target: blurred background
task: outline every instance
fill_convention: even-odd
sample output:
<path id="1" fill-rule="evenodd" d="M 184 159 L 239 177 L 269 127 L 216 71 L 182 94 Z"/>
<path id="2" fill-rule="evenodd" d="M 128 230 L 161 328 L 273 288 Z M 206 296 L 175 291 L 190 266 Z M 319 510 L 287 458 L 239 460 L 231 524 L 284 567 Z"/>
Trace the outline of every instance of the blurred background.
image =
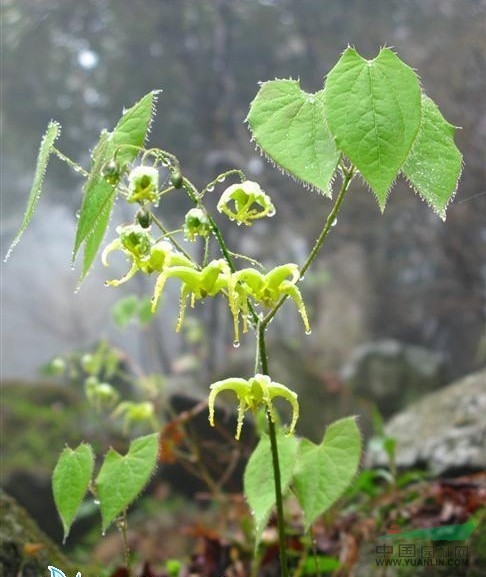
<path id="1" fill-rule="evenodd" d="M 270 266 L 285 262 L 303 262 L 330 208 L 330 201 L 302 188 L 275 170 L 254 148 L 244 121 L 260 80 L 296 77 L 310 93 L 322 88 L 323 78 L 349 43 L 371 59 L 383 45 L 394 47 L 402 59 L 420 72 L 424 90 L 436 101 L 447 120 L 458 127 L 456 142 L 464 156 L 464 172 L 445 224 L 399 179 L 383 217 L 372 195 L 359 179 L 354 182 L 335 228 L 303 289 L 313 329 L 306 337 L 293 306 L 286 306 L 269 331 L 270 364 L 275 377 L 299 390 L 302 404 L 301 432 L 319 439 L 324 423 L 342 414 L 363 413 L 365 429 L 372 406 L 386 419 L 466 375 L 476 373 L 472 420 L 484 402 L 486 347 L 485 324 L 486 268 L 485 98 L 485 1 L 393 0 L 180 0 L 68 0 L 2 1 L 2 255 L 12 240 L 23 214 L 33 174 L 40 138 L 51 117 L 64 127 L 57 147 L 83 166 L 89 167 L 89 153 L 103 128 L 111 129 L 125 108 L 154 88 L 162 88 L 150 143 L 176 153 L 187 176 L 201 187 L 225 169 L 241 168 L 271 196 L 278 207 L 276 217 L 244 231 L 219 217 L 230 248 L 250 255 Z M 28 500 L 34 486 L 48 498 L 48 477 L 64 441 L 95 433 L 83 420 L 76 380 L 83 372 L 82 356 L 97 351 L 102 340 L 112 348 L 129 374 L 160 375 L 165 396 L 181 391 L 196 398 L 205 396 L 209 382 L 220 376 L 252 373 L 253 340 L 248 334 L 238 350 L 233 349 L 230 318 L 223 303 L 210 302 L 192 312 L 181 337 L 173 332 L 178 294 L 168 290 L 159 315 L 149 323 L 128 322 L 120 298 L 151 295 L 153 279 L 137 279 L 117 289 L 103 287 L 104 279 L 117 277 L 98 263 L 75 295 L 79 272 L 69 267 L 83 180 L 52 157 L 38 211 L 10 261 L 2 266 L 1 372 L 5 405 L 2 483 L 26 505 L 51 535 L 59 537 L 59 521 Z M 473 434 L 478 450 L 468 458 L 456 458 L 457 470 L 479 470 L 484 462 L 484 428 L 479 417 Z M 158 209 L 170 229 L 178 228 L 189 203 L 175 195 Z M 56 378 L 52 359 L 62 358 L 77 366 L 82 368 Z M 437 473 L 454 470 L 453 463 L 437 464 Z M 114 223 L 132 218 L 119 208 Z M 48 431 L 43 441 L 35 431 L 40 427 Z M 112 225 L 104 243 L 115 237 Z"/>

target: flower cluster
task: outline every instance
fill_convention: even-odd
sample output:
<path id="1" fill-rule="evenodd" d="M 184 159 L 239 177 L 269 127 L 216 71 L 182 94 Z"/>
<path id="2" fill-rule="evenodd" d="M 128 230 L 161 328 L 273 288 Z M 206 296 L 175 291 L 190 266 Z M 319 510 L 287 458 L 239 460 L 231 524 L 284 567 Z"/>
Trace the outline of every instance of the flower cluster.
<path id="1" fill-rule="evenodd" d="M 283 398 L 289 402 L 292 408 L 292 418 L 288 433 L 290 436 L 293 432 L 299 415 L 298 395 L 287 387 L 278 383 L 272 382 L 269 376 L 258 374 L 248 380 L 240 378 L 231 378 L 219 381 L 211 385 L 209 399 L 209 423 L 214 426 L 215 399 L 220 392 L 225 391 L 231 391 L 235 392 L 239 401 L 237 427 L 235 438 L 238 440 L 241 433 L 245 411 L 249 409 L 254 412 L 262 406 L 268 411 L 271 419 L 275 422 L 275 416 L 272 401 L 277 397 Z"/>
<path id="2" fill-rule="evenodd" d="M 176 330 L 180 330 L 184 317 L 187 298 L 191 296 L 191 307 L 194 307 L 195 301 L 223 293 L 228 299 L 233 319 L 235 343 L 239 343 L 240 323 L 240 316 L 243 320 L 243 332 L 248 331 L 249 300 L 258 305 L 269 307 L 275 306 L 282 297 L 288 296 L 294 300 L 303 320 L 306 332 L 311 332 L 304 303 L 300 292 L 296 285 L 300 276 L 298 266 L 292 263 L 280 266 L 265 274 L 251 268 L 245 269 L 232 273 L 225 259 L 212 260 L 207 266 L 200 270 L 192 266 L 167 266 L 157 279 L 153 300 L 152 309 L 154 313 L 168 278 L 177 278 L 182 281 L 179 318 Z"/>
<path id="3" fill-rule="evenodd" d="M 119 393 L 110 383 L 100 383 L 97 377 L 91 376 L 86 379 L 84 387 L 85 387 L 85 391 L 88 402 L 99 412 L 105 409 L 111 409 L 116 405 L 119 399 Z"/>
<path id="4" fill-rule="evenodd" d="M 130 270 L 120 279 L 107 281 L 106 285 L 117 286 L 129 280 L 138 271 L 148 274 L 159 272 L 152 301 L 152 311 L 155 312 L 166 283 L 170 278 L 178 278 L 181 282 L 180 311 L 176 330 L 180 330 L 183 322 L 188 298 L 192 299 L 190 307 L 194 307 L 196 301 L 222 293 L 227 297 L 233 318 L 235 342 L 239 342 L 240 318 L 243 318 L 243 333 L 248 330 L 249 300 L 258 305 L 269 307 L 275 306 L 281 298 L 288 296 L 295 302 L 303 320 L 306 332 L 310 331 L 306 309 L 300 292 L 296 284 L 300 277 L 298 266 L 292 263 L 279 266 L 264 274 L 253 268 L 248 268 L 232 273 L 226 261 L 221 259 L 211 261 L 202 269 L 187 257 L 175 249 L 169 241 L 155 241 L 149 230 L 135 224 L 118 227 L 117 231 L 119 236 L 104 249 L 102 259 L 103 265 L 108 266 L 108 255 L 115 250 L 121 250 L 131 262 Z"/>
<path id="5" fill-rule="evenodd" d="M 294 301 L 303 320 L 306 332 L 311 332 L 304 303 L 297 284 L 300 279 L 299 267 L 292 263 L 279 266 L 265 274 L 253 268 L 233 272 L 227 260 L 213 260 L 201 268 L 184 252 L 176 249 L 177 243 L 171 240 L 155 240 L 151 234 L 152 214 L 144 205 L 158 200 L 158 170 L 153 167 L 142 165 L 132 169 L 128 175 L 129 187 L 128 202 L 138 202 L 142 205 L 137 213 L 134 224 L 117 227 L 118 237 L 105 248 L 102 254 L 102 263 L 108 267 L 108 255 L 118 249 L 125 254 L 131 265 L 127 273 L 121 278 L 107 281 L 106 285 L 117 286 L 130 280 L 138 270 L 145 274 L 158 273 L 152 303 L 152 311 L 155 312 L 166 283 L 171 277 L 181 280 L 180 308 L 176 331 L 180 330 L 184 319 L 188 297 L 193 308 L 196 301 L 222 293 L 228 300 L 234 326 L 235 344 L 239 343 L 240 319 L 243 323 L 243 332 L 247 332 L 251 303 L 268 308 L 274 307 L 282 299 L 288 297 Z M 223 193 L 217 205 L 219 211 L 224 213 L 239 224 L 251 225 L 253 220 L 273 215 L 275 211 L 272 201 L 256 182 L 246 180 L 240 183 L 229 186 Z M 183 229 L 185 240 L 194 241 L 198 235 L 207 239 L 211 232 L 211 219 L 201 205 L 186 212 Z"/>

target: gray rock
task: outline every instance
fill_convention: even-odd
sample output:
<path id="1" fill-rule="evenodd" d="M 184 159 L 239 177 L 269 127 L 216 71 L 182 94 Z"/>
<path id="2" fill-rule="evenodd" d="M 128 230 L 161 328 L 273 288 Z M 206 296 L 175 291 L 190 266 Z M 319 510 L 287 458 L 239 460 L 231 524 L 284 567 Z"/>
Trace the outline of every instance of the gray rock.
<path id="1" fill-rule="evenodd" d="M 444 384 L 444 360 L 441 354 L 416 346 L 407 345 L 392 339 L 388 339 L 365 344 L 356 349 L 350 360 L 341 372 L 342 379 L 352 389 L 354 394 L 375 402 L 383 416 L 389 416 L 427 392 L 434 390 Z"/>
<path id="2" fill-rule="evenodd" d="M 486 369 L 483 369 L 423 398 L 395 416 L 386 424 L 385 431 L 387 435 L 396 439 L 397 445 L 397 465 L 401 468 L 425 466 L 435 475 L 463 471 L 486 470 Z M 384 455 L 376 454 L 369 457 L 370 465 L 383 465 L 386 461 Z"/>

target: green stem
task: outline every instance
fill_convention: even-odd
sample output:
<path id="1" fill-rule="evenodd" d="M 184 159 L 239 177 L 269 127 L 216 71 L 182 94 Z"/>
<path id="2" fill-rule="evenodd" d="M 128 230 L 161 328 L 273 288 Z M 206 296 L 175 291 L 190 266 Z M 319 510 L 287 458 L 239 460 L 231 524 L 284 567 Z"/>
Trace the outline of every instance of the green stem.
<path id="1" fill-rule="evenodd" d="M 342 185 L 334 205 L 326 220 L 325 224 L 320 234 L 315 243 L 313 248 L 300 271 L 299 281 L 302 280 L 306 272 L 316 257 L 325 242 L 327 236 L 335 222 L 343 200 L 348 190 L 355 173 L 353 165 L 351 168 L 343 173 L 343 178 Z M 267 314 L 261 323 L 264 328 L 268 325 L 287 298 L 287 296 L 283 296 Z"/>
<path id="2" fill-rule="evenodd" d="M 122 518 L 118 521 L 117 525 L 121 535 L 123 544 L 125 565 L 129 575 L 131 574 L 131 559 L 129 546 L 128 542 L 127 527 L 128 529 L 127 518 L 127 513 L 124 509 L 122 516 Z"/>
<path id="3" fill-rule="evenodd" d="M 231 272 L 235 272 L 236 268 L 232 259 L 230 253 L 219 229 L 214 220 L 209 212 L 205 210 L 212 230 L 217 239 L 224 257 L 230 268 Z M 196 206 L 200 206 L 204 208 L 200 199 L 200 196 L 196 187 L 185 176 L 183 179 L 183 185 L 189 196 Z"/>
<path id="4" fill-rule="evenodd" d="M 231 255 L 231 252 L 228 248 L 223 238 L 222 233 L 211 215 L 205 208 L 201 200 L 201 195 L 199 195 L 197 188 L 185 176 L 183 179 L 183 186 L 184 188 L 195 205 L 203 208 L 207 215 L 211 229 L 215 235 L 224 257 L 232 273 L 236 271 L 235 265 Z M 248 303 L 253 325 L 256 327 L 259 321 L 259 317 L 251 301 L 248 301 Z"/>
<path id="5" fill-rule="evenodd" d="M 52 145 L 51 149 L 58 157 L 61 160 L 67 163 L 72 168 L 77 172 L 81 173 L 83 176 L 88 177 L 90 173 L 66 156 L 56 148 Z"/>
<path id="6" fill-rule="evenodd" d="M 302 279 L 305 273 L 310 266 L 317 255 L 317 254 L 323 245 L 326 238 L 332 226 L 334 225 L 344 197 L 349 188 L 349 186 L 354 174 L 354 170 L 352 167 L 350 171 L 345 173 L 340 191 L 333 208 L 326 221 L 325 225 L 305 263 L 302 268 L 300 274 L 300 278 Z"/>
<path id="7" fill-rule="evenodd" d="M 274 476 L 277 518 L 281 572 L 281 577 L 289 577 L 286 545 L 285 528 L 281 479 L 279 460 L 277 438 L 276 428 L 269 411 L 267 409 L 267 416 L 269 436 L 271 445 L 272 461 Z M 268 359 L 266 353 L 265 334 L 265 326 L 259 321 L 257 331 L 257 359 L 259 358 L 262 375 L 269 375 Z"/>
<path id="8" fill-rule="evenodd" d="M 183 229 L 177 229 L 173 230 L 163 234 L 160 236 L 156 238 L 156 242 L 158 242 L 163 239 L 169 237 L 170 237 L 174 234 L 183 232 L 185 230 Z"/>
<path id="9" fill-rule="evenodd" d="M 203 268 L 208 264 L 209 256 L 209 238 L 207 235 L 204 239 L 204 247 L 203 264 Z"/>
<path id="10" fill-rule="evenodd" d="M 322 577 L 321 571 L 319 567 L 318 561 L 317 544 L 312 527 L 312 525 L 309 530 L 311 539 L 312 548 L 312 552 L 314 561 L 314 565 L 316 574 L 316 577 Z"/>
<path id="11" fill-rule="evenodd" d="M 264 265 L 257 260 L 251 257 L 238 253 L 231 251 L 229 251 L 232 257 L 233 257 L 245 260 L 249 262 L 253 265 L 258 266 L 260 269 L 265 270 L 265 269 Z"/>
<path id="12" fill-rule="evenodd" d="M 238 175 L 242 182 L 246 180 L 246 176 L 242 170 L 236 169 L 231 169 L 219 175 L 202 190 L 198 198 L 202 198 L 206 193 L 211 191 L 217 185 L 221 183 L 228 177 L 234 175 Z"/>
<path id="13" fill-rule="evenodd" d="M 159 199 L 166 194 L 172 191 L 176 190 L 176 188 L 172 185 L 158 192 Z"/>
<path id="14" fill-rule="evenodd" d="M 194 262 L 192 256 L 172 237 L 173 231 L 169 231 L 152 211 L 152 219 L 160 230 L 161 230 L 163 234 L 169 238 L 172 243 L 185 257 Z"/>
<path id="15" fill-rule="evenodd" d="M 153 148 L 145 151 L 142 157 L 142 161 L 143 163 L 147 155 L 152 155 L 162 162 L 163 165 L 170 169 L 169 166 L 163 164 L 163 163 L 168 161 L 173 164 L 172 168 L 178 170 L 180 169 L 179 161 L 175 155 L 167 151 L 157 148 Z"/>

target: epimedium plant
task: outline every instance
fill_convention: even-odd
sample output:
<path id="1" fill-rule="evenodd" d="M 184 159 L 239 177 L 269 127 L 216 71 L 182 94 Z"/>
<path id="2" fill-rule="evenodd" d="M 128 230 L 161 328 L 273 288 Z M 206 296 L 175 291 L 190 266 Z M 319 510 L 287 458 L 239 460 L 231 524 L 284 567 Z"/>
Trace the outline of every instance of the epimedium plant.
<path id="1" fill-rule="evenodd" d="M 361 450 L 360 434 L 354 416 L 330 424 L 320 445 L 293 435 L 299 413 L 298 397 L 289 385 L 272 382 L 266 348 L 266 329 L 286 300 L 291 298 L 302 318 L 306 334 L 311 329 L 299 287 L 332 228 L 353 180 L 359 175 L 374 194 L 382 212 L 394 182 L 401 174 L 443 220 L 461 174 L 462 158 L 454 143 L 455 128 L 444 119 L 435 103 L 423 93 L 417 74 L 390 49 L 384 47 L 373 60 L 366 60 L 349 46 L 325 79 L 324 88 L 313 94 L 302 91 L 298 81 L 287 79 L 263 82 L 250 108 L 247 120 L 255 144 L 282 171 L 334 203 L 304 264 L 286 263 L 267 271 L 250 257 L 244 257 L 253 265 L 239 270 L 236 265 L 237 253 L 230 251 L 216 222 L 205 206 L 205 196 L 230 177 L 236 181 L 221 194 L 216 210 L 239 225 L 251 226 L 255 221 L 275 214 L 274 200 L 239 169 L 224 172 L 200 190 L 185 175 L 175 155 L 163 149 L 145 147 L 158 91 L 147 94 L 124 114 L 112 132 L 103 131 L 92 152 L 89 172 L 79 166 L 54 147 L 61 127 L 51 121 L 41 143 L 34 180 L 24 220 L 11 248 L 17 243 L 31 218 L 42 190 L 43 179 L 50 156 L 55 155 L 86 177 L 72 259 L 83 249 L 81 280 L 87 275 L 105 235 L 116 198 L 139 207 L 133 223 L 121 223 L 101 256 L 106 267 L 111 251 L 122 251 L 130 267 L 124 277 L 105 283 L 116 287 L 138 274 L 156 276 L 151 307 L 154 312 L 166 285 L 173 278 L 181 285 L 180 308 L 176 331 L 183 325 L 186 304 L 212 297 L 225 298 L 233 321 L 235 346 L 239 343 L 240 330 L 253 330 L 256 336 L 255 375 L 247 381 L 237 376 L 210 385 L 209 420 L 213 426 L 215 397 L 222 391 L 234 391 L 239 403 L 236 439 L 240 436 L 246 410 L 266 412 L 267 428 L 250 458 L 244 476 L 244 491 L 255 522 L 256 545 L 274 507 L 277 513 L 281 576 L 289 576 L 283 498 L 292 491 L 300 504 L 306 529 L 343 494 L 358 470 Z M 110 448 L 96 476 L 94 451 L 86 444 L 63 450 L 53 475 L 53 487 L 56 504 L 67 535 L 88 488 L 100 503 L 103 532 L 113 522 L 124 523 L 126 510 L 146 485 L 157 464 L 157 433 L 135 439 L 124 457 Z M 177 231 L 169 231 L 153 210 L 170 193 L 186 194 L 194 204 Z M 291 403 L 292 419 L 289 427 L 280 426 L 274 403 L 277 396 Z M 183 242 L 194 242 L 199 238 L 205 248 L 202 263 L 195 260 Z M 220 247 L 221 258 L 209 261 L 210 247 L 214 242 Z M 339 189 L 333 194 L 334 181 L 340 179 Z"/>

